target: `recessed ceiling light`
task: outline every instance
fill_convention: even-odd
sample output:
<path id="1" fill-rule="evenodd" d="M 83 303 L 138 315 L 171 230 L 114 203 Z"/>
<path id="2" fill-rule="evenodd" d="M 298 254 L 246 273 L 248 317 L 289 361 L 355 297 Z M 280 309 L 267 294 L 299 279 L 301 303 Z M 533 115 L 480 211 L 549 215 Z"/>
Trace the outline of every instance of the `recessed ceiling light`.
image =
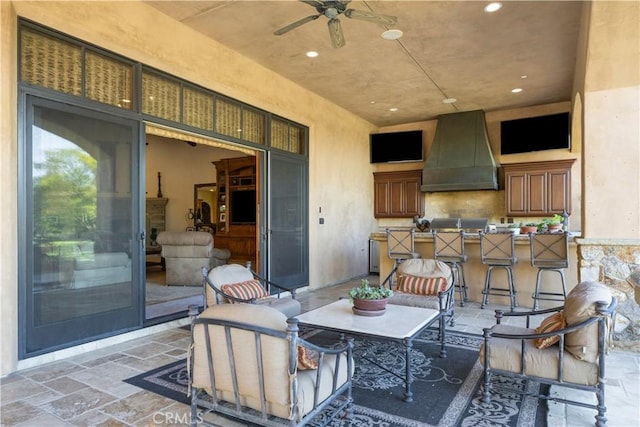
<path id="1" fill-rule="evenodd" d="M 525 79 L 529 77 L 526 75 L 521 75 L 521 79 Z"/>
<path id="2" fill-rule="evenodd" d="M 510 92 L 515 93 L 519 93 L 523 91 L 523 89 L 521 88 L 515 88 Z"/>
<path id="3" fill-rule="evenodd" d="M 310 58 L 314 58 L 318 56 L 319 54 L 318 52 L 314 51 L 307 51 L 305 55 Z"/>
<path id="4" fill-rule="evenodd" d="M 398 110 L 398 108 L 396 107 L 391 107 L 393 108 L 389 108 L 389 111 L 393 112 L 397 112 Z"/>
<path id="5" fill-rule="evenodd" d="M 498 2 L 493 2 L 484 7 L 484 11 L 488 13 L 496 12 L 502 8 L 502 3 Z"/>
<path id="6" fill-rule="evenodd" d="M 370 104 L 375 104 L 376 102 L 377 101 L 374 100 L 370 101 Z"/>
<path id="7" fill-rule="evenodd" d="M 451 104 L 457 102 L 457 99 L 455 98 L 446 98 L 441 101 L 446 104 Z"/>
<path id="8" fill-rule="evenodd" d="M 396 29 L 385 30 L 381 35 L 381 37 L 386 40 L 396 40 L 402 37 L 404 33 L 400 30 Z"/>

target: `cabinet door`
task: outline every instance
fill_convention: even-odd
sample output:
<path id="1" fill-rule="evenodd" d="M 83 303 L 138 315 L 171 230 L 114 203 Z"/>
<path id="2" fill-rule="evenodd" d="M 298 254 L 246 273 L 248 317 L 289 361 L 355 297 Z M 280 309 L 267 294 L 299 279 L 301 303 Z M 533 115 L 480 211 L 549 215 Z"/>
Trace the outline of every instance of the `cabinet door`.
<path id="1" fill-rule="evenodd" d="M 507 213 L 508 215 L 521 216 L 525 214 L 527 209 L 527 205 L 526 201 L 527 193 L 526 189 L 527 175 L 524 173 L 505 173 L 506 189 L 506 195 Z"/>
<path id="2" fill-rule="evenodd" d="M 548 209 L 549 213 L 562 213 L 564 209 L 569 215 L 571 211 L 571 196 L 570 175 L 568 171 L 564 170 L 556 170 L 548 172 Z"/>
<path id="3" fill-rule="evenodd" d="M 548 211 L 547 201 L 548 199 L 547 190 L 548 192 L 547 183 L 547 177 L 546 172 L 530 172 L 528 175 L 528 186 L 527 184 L 528 195 L 527 199 L 529 204 L 528 209 L 528 213 L 536 215 L 545 215 Z"/>
<path id="4" fill-rule="evenodd" d="M 404 199 L 405 191 L 405 179 L 394 179 L 389 181 L 390 189 L 390 212 L 391 216 L 403 216 L 405 213 L 405 197 Z"/>
<path id="5" fill-rule="evenodd" d="M 390 215 L 390 203 L 389 196 L 390 192 L 388 180 L 374 180 L 374 217 L 385 217 Z"/>
<path id="6" fill-rule="evenodd" d="M 417 215 L 422 217 L 422 202 L 421 181 L 421 177 L 414 178 L 410 178 L 405 181 L 404 191 L 405 195 L 404 199 L 405 201 L 405 207 L 404 212 L 406 215 L 413 216 Z"/>

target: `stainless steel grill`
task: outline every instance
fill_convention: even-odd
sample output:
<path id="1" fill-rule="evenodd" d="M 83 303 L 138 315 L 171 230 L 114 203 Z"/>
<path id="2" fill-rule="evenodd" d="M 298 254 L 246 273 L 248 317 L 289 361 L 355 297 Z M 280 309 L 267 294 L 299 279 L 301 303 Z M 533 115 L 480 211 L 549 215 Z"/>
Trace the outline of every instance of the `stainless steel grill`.
<path id="1" fill-rule="evenodd" d="M 472 232 L 481 230 L 485 230 L 488 224 L 488 218 L 435 218 L 431 221 L 430 228 L 436 230 L 447 229 L 454 229 Z"/>

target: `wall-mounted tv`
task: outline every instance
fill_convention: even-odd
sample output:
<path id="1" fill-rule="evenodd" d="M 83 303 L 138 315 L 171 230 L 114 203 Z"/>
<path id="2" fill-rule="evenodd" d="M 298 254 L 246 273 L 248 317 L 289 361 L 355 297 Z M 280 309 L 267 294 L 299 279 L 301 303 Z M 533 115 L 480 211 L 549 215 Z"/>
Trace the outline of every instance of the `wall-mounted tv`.
<path id="1" fill-rule="evenodd" d="M 505 121 L 501 122 L 501 154 L 510 154 L 555 149 L 566 149 L 570 148 L 570 121 L 569 112 L 549 115 Z"/>
<path id="2" fill-rule="evenodd" d="M 370 137 L 370 163 L 376 163 L 398 162 L 415 161 L 423 161 L 422 131 L 417 129 L 416 131 L 411 131 L 371 134 Z"/>
<path id="3" fill-rule="evenodd" d="M 256 202 L 256 189 L 247 189 L 245 190 L 232 190 L 230 193 L 230 222 L 235 225 L 248 224 L 256 224 L 256 211 L 257 207 Z"/>

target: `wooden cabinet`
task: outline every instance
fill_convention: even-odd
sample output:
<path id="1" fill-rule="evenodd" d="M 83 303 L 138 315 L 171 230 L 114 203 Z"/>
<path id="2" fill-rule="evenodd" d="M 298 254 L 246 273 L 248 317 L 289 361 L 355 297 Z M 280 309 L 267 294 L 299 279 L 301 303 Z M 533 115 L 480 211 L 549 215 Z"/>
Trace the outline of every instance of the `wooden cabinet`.
<path id="1" fill-rule="evenodd" d="M 564 211 L 570 214 L 571 210 L 571 167 L 575 159 L 554 161 L 507 164 L 503 165 L 505 178 L 506 216 L 545 216 L 553 214 L 560 214 Z"/>
<path id="2" fill-rule="evenodd" d="M 256 257 L 257 251 L 256 246 L 257 238 L 256 217 L 257 213 L 256 158 L 252 156 L 238 158 L 226 159 L 213 162 L 216 168 L 218 194 L 216 220 L 216 233 L 214 239 L 214 247 L 229 249 L 231 253 L 230 263 L 238 263 L 244 265 L 247 261 L 251 261 L 255 269 L 258 265 Z"/>
<path id="3" fill-rule="evenodd" d="M 405 217 L 423 216 L 423 194 L 420 189 L 422 182 L 422 170 L 412 170 L 410 171 L 388 172 L 380 172 L 374 173 L 374 217 L 379 218 L 396 217 L 400 218 Z"/>

